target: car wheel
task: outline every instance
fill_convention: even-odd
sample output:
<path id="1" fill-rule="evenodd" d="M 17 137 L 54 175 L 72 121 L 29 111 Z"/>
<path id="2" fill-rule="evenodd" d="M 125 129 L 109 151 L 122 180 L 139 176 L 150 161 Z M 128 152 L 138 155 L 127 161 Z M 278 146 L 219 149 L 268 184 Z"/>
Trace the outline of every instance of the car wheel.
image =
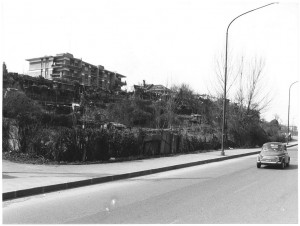
<path id="1" fill-rule="evenodd" d="M 289 167 L 290 163 L 290 159 L 289 159 L 287 164 L 286 162 L 286 167 Z"/>
<path id="2" fill-rule="evenodd" d="M 285 167 L 285 161 L 282 161 L 281 165 L 281 169 L 284 169 Z"/>
<path id="3" fill-rule="evenodd" d="M 260 168 L 261 167 L 261 163 L 257 163 L 257 168 Z"/>

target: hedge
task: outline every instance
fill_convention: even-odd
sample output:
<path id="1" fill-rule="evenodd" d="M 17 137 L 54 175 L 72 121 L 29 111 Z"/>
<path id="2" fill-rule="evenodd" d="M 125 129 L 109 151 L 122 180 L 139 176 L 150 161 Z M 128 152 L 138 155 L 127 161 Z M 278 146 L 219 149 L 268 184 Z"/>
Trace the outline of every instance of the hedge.
<path id="1" fill-rule="evenodd" d="M 146 156 L 171 154 L 171 148 L 168 153 L 161 152 L 160 144 L 155 146 L 157 150 L 151 153 L 144 151 L 146 138 L 151 132 L 142 130 L 134 131 L 128 129 L 122 130 L 98 128 L 90 128 L 74 127 L 70 128 L 66 127 L 59 127 L 54 127 L 42 128 L 36 131 L 35 135 L 31 140 L 31 145 L 27 145 L 26 152 L 34 156 L 41 157 L 52 161 L 65 162 L 92 161 L 106 161 L 111 158 L 122 159 L 132 157 L 146 157 Z M 171 139 L 167 143 L 171 146 L 174 133 L 178 142 L 176 144 L 176 149 L 172 149 L 172 153 L 190 153 L 196 151 L 210 150 L 218 148 L 220 145 L 217 139 L 207 142 L 195 136 L 189 136 L 175 132 L 176 133 L 170 131 L 171 136 L 167 136 Z M 156 131 L 156 137 L 162 137 L 162 131 Z M 158 142 L 156 138 L 155 142 Z"/>

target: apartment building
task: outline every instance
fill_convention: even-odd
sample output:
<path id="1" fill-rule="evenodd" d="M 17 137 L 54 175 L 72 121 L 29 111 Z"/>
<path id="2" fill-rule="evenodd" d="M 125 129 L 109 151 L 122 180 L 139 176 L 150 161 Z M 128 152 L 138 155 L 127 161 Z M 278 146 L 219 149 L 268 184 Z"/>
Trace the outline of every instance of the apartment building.
<path id="1" fill-rule="evenodd" d="M 106 90 L 120 90 L 122 86 L 126 85 L 126 82 L 122 82 L 122 78 L 125 78 L 125 76 L 118 73 L 106 70 L 103 66 L 100 65 L 96 66 L 87 62 L 83 61 L 82 59 L 76 58 L 70 53 L 64 53 L 60 54 L 56 54 L 56 56 L 47 56 L 28 59 L 27 60 L 29 63 L 29 68 L 28 75 L 34 77 L 41 76 L 47 79 L 51 80 L 55 80 L 55 78 L 59 78 L 73 82 L 76 81 L 83 85 L 88 86 L 100 87 Z"/>

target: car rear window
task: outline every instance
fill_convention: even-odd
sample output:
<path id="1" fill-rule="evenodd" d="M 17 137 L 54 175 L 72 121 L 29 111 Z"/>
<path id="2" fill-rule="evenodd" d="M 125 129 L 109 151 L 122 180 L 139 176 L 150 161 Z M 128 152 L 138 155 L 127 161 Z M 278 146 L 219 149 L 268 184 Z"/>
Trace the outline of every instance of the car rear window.
<path id="1" fill-rule="evenodd" d="M 283 145 L 279 144 L 265 144 L 262 149 L 264 151 L 283 151 Z"/>

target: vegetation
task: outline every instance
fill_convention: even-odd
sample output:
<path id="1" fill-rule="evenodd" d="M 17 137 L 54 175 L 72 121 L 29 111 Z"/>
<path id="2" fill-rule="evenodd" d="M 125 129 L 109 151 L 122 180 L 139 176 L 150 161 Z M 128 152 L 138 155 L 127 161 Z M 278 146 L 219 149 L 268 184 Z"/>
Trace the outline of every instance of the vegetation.
<path id="1" fill-rule="evenodd" d="M 44 161 L 67 162 L 106 161 L 112 158 L 118 159 L 141 158 L 149 156 L 213 150 L 220 148 L 222 115 L 222 98 L 216 99 L 203 95 L 196 94 L 188 85 L 175 86 L 171 88 L 171 93 L 167 95 L 162 95 L 154 100 L 132 95 L 107 93 L 100 90 L 84 90 L 75 85 L 76 89 L 82 94 L 77 96 L 80 100 L 80 108 L 67 113 L 47 110 L 36 101 L 28 97 L 28 93 L 22 90 L 19 80 L 21 76 L 9 76 L 5 74 L 6 84 L 14 85 L 18 90 L 3 89 L 3 147 L 4 157 L 9 153 L 29 156 Z M 226 120 L 226 147 L 252 147 L 259 146 L 268 141 L 284 141 L 284 137 L 281 133 L 281 127 L 276 119 L 266 122 L 259 117 L 261 109 L 256 107 L 255 102 L 243 102 L 243 96 L 239 95 L 239 102 L 234 103 L 228 102 L 228 116 Z M 125 124 L 127 129 L 106 128 L 107 122 L 113 122 Z"/>

